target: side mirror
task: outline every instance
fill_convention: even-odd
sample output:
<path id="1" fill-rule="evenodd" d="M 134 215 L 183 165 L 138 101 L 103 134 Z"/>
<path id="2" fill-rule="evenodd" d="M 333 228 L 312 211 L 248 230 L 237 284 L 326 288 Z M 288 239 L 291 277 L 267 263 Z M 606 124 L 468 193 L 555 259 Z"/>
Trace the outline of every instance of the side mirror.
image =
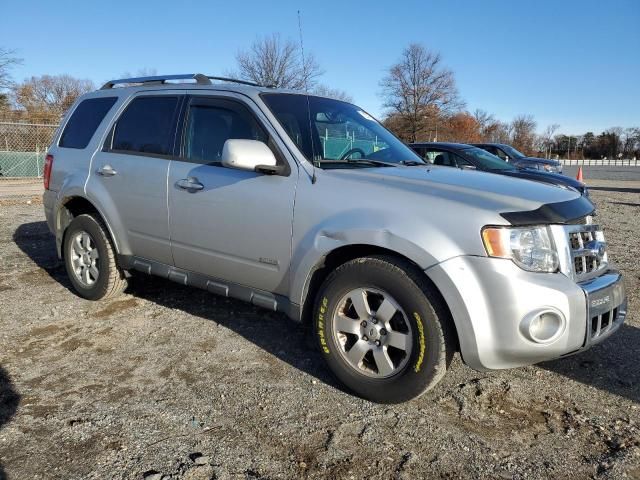
<path id="1" fill-rule="evenodd" d="M 221 158 L 221 162 L 223 166 L 236 169 L 259 172 L 272 175 L 281 173 L 282 167 L 277 165 L 276 159 L 273 153 L 265 143 L 256 140 L 236 139 L 230 139 L 225 141 L 222 152 Z"/>

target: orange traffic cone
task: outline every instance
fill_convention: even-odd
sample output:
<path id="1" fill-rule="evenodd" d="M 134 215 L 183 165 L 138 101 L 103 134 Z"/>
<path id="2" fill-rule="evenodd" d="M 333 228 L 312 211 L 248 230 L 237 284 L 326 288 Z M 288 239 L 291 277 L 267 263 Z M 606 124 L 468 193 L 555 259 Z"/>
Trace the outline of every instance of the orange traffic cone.
<path id="1" fill-rule="evenodd" d="M 577 176 L 576 179 L 581 182 L 583 181 L 583 175 L 582 166 L 580 166 L 578 170 Z"/>

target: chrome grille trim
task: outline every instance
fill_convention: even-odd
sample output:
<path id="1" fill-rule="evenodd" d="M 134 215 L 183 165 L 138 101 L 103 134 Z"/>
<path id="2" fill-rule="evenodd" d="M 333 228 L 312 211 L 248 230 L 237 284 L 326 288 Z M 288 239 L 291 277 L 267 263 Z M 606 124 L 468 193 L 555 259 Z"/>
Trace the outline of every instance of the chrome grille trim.
<path id="1" fill-rule="evenodd" d="M 598 225 L 592 224 L 576 224 L 572 225 L 565 225 L 563 228 L 568 246 L 569 260 L 566 274 L 569 274 L 576 282 L 588 280 L 601 274 L 608 266 L 608 255 L 606 251 L 606 244 L 602 230 Z"/>

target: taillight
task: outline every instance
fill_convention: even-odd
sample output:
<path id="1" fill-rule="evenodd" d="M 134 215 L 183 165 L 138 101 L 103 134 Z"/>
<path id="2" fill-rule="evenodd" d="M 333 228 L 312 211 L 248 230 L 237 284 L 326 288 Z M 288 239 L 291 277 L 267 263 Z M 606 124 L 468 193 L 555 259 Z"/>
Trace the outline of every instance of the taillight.
<path id="1" fill-rule="evenodd" d="M 45 158 L 43 173 L 44 188 L 47 190 L 49 189 L 50 177 L 54 158 L 52 154 L 47 154 Z"/>

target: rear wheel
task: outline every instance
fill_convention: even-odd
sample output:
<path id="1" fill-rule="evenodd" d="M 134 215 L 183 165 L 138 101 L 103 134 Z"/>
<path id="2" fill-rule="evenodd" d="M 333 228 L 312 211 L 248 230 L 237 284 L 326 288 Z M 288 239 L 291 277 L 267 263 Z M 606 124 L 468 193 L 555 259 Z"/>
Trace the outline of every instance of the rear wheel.
<path id="1" fill-rule="evenodd" d="M 127 284 L 124 273 L 116 264 L 116 254 L 109 237 L 108 232 L 103 222 L 96 216 L 88 214 L 82 214 L 73 219 L 65 232 L 63 248 L 65 265 L 69 278 L 77 293 L 85 299 L 96 300 L 117 296 L 126 288 Z"/>
<path id="2" fill-rule="evenodd" d="M 345 385 L 362 397 L 381 403 L 397 403 L 417 397 L 437 384 L 444 375 L 453 353 L 445 311 L 438 295 L 418 270 L 408 262 L 390 256 L 376 256 L 356 259 L 344 264 L 331 273 L 320 288 L 314 312 L 314 325 L 321 351 L 331 370 Z"/>

